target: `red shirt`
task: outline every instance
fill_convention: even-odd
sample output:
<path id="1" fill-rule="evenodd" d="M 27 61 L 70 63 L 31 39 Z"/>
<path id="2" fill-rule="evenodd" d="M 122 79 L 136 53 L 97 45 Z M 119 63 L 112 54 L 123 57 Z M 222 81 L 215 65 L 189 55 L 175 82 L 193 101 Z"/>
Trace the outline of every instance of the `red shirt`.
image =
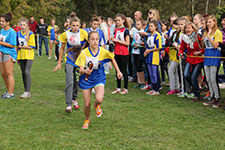
<path id="1" fill-rule="evenodd" d="M 129 37 L 129 32 L 127 28 L 123 27 L 124 28 L 117 28 L 115 29 L 115 33 L 114 38 L 118 39 L 116 40 L 126 41 L 127 34 Z M 116 42 L 115 45 L 115 49 L 114 54 L 119 55 L 129 55 L 128 46 L 126 46 Z"/>
<path id="2" fill-rule="evenodd" d="M 199 51 L 201 51 L 202 55 L 204 53 L 204 49 L 200 48 L 201 44 L 201 39 L 198 35 L 197 38 L 196 42 L 195 40 L 193 47 L 195 48 L 191 49 L 190 46 L 191 45 L 186 43 L 182 40 L 180 49 L 179 50 L 179 55 L 184 53 L 185 49 L 187 50 L 187 55 L 192 56 L 194 56 L 194 52 Z M 186 62 L 187 63 L 193 64 L 197 64 L 205 61 L 204 60 L 203 58 L 191 57 L 187 57 Z M 198 39 L 198 43 L 197 41 Z"/>
<path id="3" fill-rule="evenodd" d="M 31 31 L 35 34 L 36 32 L 37 25 L 38 25 L 36 21 L 35 21 L 32 23 L 29 21 L 28 25 Z"/>

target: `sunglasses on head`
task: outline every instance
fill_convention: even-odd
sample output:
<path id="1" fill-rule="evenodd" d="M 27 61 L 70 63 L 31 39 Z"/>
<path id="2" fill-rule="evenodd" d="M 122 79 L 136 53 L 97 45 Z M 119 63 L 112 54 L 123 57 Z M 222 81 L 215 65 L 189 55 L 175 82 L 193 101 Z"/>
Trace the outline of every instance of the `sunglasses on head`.
<path id="1" fill-rule="evenodd" d="M 151 10 L 149 13 L 148 11 L 148 14 L 152 14 Z"/>

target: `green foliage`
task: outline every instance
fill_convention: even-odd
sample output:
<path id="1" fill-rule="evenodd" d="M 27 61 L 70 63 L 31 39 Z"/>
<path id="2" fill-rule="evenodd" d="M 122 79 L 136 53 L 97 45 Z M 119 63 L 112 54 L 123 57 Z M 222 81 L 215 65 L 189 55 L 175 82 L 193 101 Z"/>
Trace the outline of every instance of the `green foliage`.
<path id="1" fill-rule="evenodd" d="M 32 14 L 39 23 L 39 18 L 43 17 L 49 25 L 51 19 L 56 19 L 56 24 L 60 26 L 62 30 L 64 22 L 69 15 L 72 11 L 76 12 L 81 21 L 90 21 L 93 14 L 100 15 L 106 17 L 114 17 L 118 13 L 122 13 L 128 16 L 133 17 L 133 13 L 137 10 L 142 11 L 144 20 L 147 18 L 147 14 L 149 9 L 154 8 L 159 10 L 160 16 L 162 21 L 167 20 L 171 14 L 176 13 L 179 17 L 189 15 L 187 16 L 192 16 L 197 13 L 205 14 L 206 6 L 206 0 L 195 0 L 194 7 L 195 9 L 194 14 L 191 14 L 192 2 L 191 0 L 155 0 L 103 0 L 56 0 L 0 0 L 0 13 L 12 12 L 13 16 L 13 24 L 16 24 L 19 18 L 24 17 L 29 18 Z M 217 14 L 218 0 L 210 0 L 208 10 L 210 14 Z M 221 6 L 225 6 L 225 1 L 221 1 Z M 219 10 L 225 8 L 223 7 L 219 7 Z"/>
<path id="2" fill-rule="evenodd" d="M 218 7 L 218 13 L 216 15 L 218 22 L 218 23 L 221 27 L 221 16 L 224 12 L 225 14 L 225 5 L 222 7 Z"/>

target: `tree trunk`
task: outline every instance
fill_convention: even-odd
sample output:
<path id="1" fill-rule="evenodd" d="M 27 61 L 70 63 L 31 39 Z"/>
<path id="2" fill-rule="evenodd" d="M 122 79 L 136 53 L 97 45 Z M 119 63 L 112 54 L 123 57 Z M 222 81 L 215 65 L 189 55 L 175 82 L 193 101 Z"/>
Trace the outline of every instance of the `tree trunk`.
<path id="1" fill-rule="evenodd" d="M 191 10 L 192 18 L 194 16 L 195 12 L 195 0 L 192 0 L 192 12 Z"/>
<path id="2" fill-rule="evenodd" d="M 220 8 L 221 4 L 221 0 L 219 0 L 219 5 L 218 5 Z"/>
<path id="3" fill-rule="evenodd" d="M 206 14 L 208 14 L 208 10 L 209 0 L 207 0 L 206 5 Z"/>

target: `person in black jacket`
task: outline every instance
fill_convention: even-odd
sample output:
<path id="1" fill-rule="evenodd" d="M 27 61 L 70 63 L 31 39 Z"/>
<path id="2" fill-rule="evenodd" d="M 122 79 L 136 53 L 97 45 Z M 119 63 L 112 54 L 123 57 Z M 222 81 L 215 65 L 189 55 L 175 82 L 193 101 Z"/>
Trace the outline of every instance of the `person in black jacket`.
<path id="1" fill-rule="evenodd" d="M 46 52 L 47 57 L 48 55 L 48 38 L 47 40 L 48 33 L 47 31 L 48 25 L 45 23 L 43 18 L 40 18 L 40 22 L 37 27 L 37 33 L 39 37 L 38 40 L 39 40 L 38 45 L 39 43 L 39 51 L 38 55 L 41 56 L 42 54 L 42 41 L 44 41 Z"/>

